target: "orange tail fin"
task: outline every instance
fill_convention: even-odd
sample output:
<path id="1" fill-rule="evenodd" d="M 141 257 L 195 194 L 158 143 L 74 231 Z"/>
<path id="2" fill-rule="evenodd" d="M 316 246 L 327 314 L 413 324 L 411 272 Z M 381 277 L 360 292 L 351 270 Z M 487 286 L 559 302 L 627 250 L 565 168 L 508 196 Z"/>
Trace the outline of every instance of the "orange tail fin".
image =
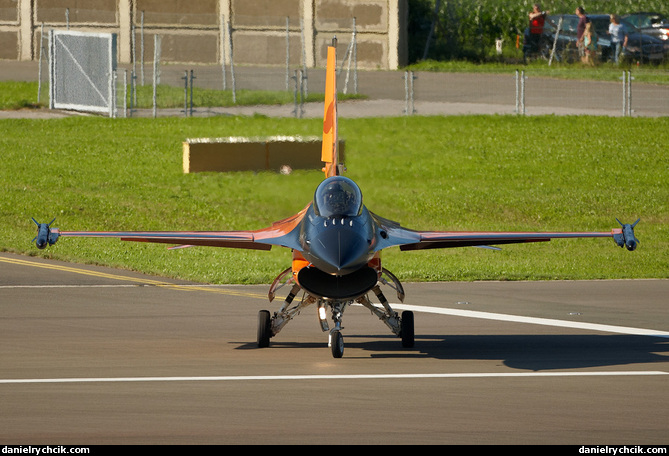
<path id="1" fill-rule="evenodd" d="M 338 139 L 337 114 L 336 66 L 336 48 L 333 46 L 329 46 L 327 52 L 326 84 L 325 89 L 325 100 L 323 126 L 322 155 L 322 160 L 325 164 L 323 169 L 326 178 L 340 174 L 339 173 Z"/>

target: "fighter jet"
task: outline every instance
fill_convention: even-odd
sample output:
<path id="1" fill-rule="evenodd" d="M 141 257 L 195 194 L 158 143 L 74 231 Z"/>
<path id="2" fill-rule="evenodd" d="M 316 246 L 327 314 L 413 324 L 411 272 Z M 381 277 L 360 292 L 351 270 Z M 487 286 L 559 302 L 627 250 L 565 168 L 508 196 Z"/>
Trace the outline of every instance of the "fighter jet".
<path id="1" fill-rule="evenodd" d="M 130 241 L 172 244 L 176 246 L 205 246 L 269 250 L 275 245 L 292 249 L 292 265 L 279 274 L 270 287 L 268 297 L 271 303 L 280 287 L 291 287 L 280 308 L 273 313 L 263 309 L 258 314 L 257 347 L 267 347 L 284 326 L 310 305 L 316 309 L 322 331 L 328 333 L 328 343 L 333 357 L 341 358 L 345 350 L 342 333 L 342 318 L 346 308 L 355 303 L 364 306 L 385 323 L 393 334 L 400 338 L 403 347 L 414 347 L 414 314 L 406 310 L 400 315 L 393 310 L 380 287 L 388 286 L 395 291 L 399 300 L 403 303 L 405 295 L 402 285 L 396 276 L 382 266 L 381 250 L 398 246 L 401 251 L 472 246 L 493 248 L 497 245 L 548 241 L 555 238 L 612 238 L 618 246 L 634 250 L 638 243 L 634 233 L 635 224 L 624 224 L 608 232 L 506 232 L 418 231 L 402 227 L 399 223 L 380 217 L 366 208 L 359 186 L 352 180 L 344 176 L 345 168 L 339 159 L 337 118 L 336 61 L 336 46 L 328 46 L 322 148 L 321 155 L 325 177 L 315 190 L 313 199 L 297 214 L 263 229 L 244 231 L 65 231 L 50 227 L 52 223 L 39 223 L 33 218 L 39 230 L 34 240 L 39 249 L 55 244 L 60 237 L 107 237 Z M 373 303 L 369 295 L 374 295 L 381 304 Z M 327 317 L 328 311 L 334 324 L 331 329 Z"/>

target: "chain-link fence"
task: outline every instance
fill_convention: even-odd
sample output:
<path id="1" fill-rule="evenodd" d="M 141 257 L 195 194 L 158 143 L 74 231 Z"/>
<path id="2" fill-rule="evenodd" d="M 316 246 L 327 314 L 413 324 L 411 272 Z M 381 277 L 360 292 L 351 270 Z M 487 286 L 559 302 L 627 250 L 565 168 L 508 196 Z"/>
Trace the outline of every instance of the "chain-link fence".
<path id="1" fill-rule="evenodd" d="M 496 114 L 584 114 L 618 116 L 669 116 L 669 73 L 658 70 L 654 83 L 637 81 L 634 70 L 620 70 L 616 80 L 609 81 L 566 79 L 543 76 L 541 71 L 523 67 L 514 73 L 498 74 L 358 70 L 355 61 L 355 46 L 340 50 L 338 66 L 338 87 L 340 94 L 359 96 L 348 102 L 345 96 L 340 97 L 340 113 L 341 117 L 401 115 Z M 261 113 L 275 116 L 322 117 L 322 103 L 316 94 L 324 92 L 324 69 L 306 69 L 303 65 L 267 66 L 235 66 L 233 58 L 223 65 L 182 65 L 161 63 L 161 39 L 155 35 L 152 57 L 117 69 L 113 77 L 116 81 L 116 106 L 112 115 L 118 117 L 199 116 Z M 48 92 L 40 88 L 43 97 Z"/>
<path id="2" fill-rule="evenodd" d="M 512 74 L 491 74 L 391 71 L 358 71 L 355 77 L 344 68 L 338 75 L 338 86 L 340 94 L 356 93 L 360 96 L 349 101 L 340 96 L 340 113 L 341 117 L 378 116 L 472 114 L 510 114 L 527 115 L 546 114 L 569 115 L 646 116 L 669 116 L 669 75 L 665 75 L 668 83 L 651 83 L 637 82 L 633 70 L 620 70 L 617 81 L 561 79 L 542 76 L 529 70 L 519 70 Z M 173 87 L 172 95 L 158 89 L 155 102 L 159 107 L 154 109 L 150 106 L 127 103 L 126 116 L 166 116 L 170 115 L 197 116 L 263 113 L 276 116 L 311 117 L 322 117 L 322 102 L 307 100 L 307 94 L 315 95 L 324 91 L 324 71 L 317 69 L 306 71 L 297 68 L 288 75 L 289 84 L 286 88 L 286 75 L 283 69 L 274 67 L 235 67 L 236 102 L 229 102 L 232 98 L 232 89 L 222 89 L 225 76 L 220 69 L 213 66 L 166 66 L 160 70 L 160 85 Z M 281 102 L 271 101 L 265 106 L 248 100 L 249 92 L 256 91 L 284 92 Z M 219 91 L 227 94 L 227 103 L 213 103 L 200 94 L 204 91 Z M 172 99 L 171 104 L 161 103 L 161 95 Z M 230 87 L 230 73 L 226 85 Z M 355 91 L 352 82 L 355 78 Z"/>

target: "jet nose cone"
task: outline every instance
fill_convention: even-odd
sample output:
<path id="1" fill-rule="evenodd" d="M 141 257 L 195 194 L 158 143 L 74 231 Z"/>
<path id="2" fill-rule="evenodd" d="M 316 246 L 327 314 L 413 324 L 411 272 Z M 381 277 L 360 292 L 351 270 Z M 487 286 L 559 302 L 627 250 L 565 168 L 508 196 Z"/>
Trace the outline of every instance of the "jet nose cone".
<path id="1" fill-rule="evenodd" d="M 311 242 L 311 251 L 310 249 L 311 262 L 319 269 L 329 274 L 344 275 L 354 271 L 358 269 L 369 261 L 369 246 L 367 240 L 359 233 L 353 229 L 348 227 L 333 227 L 323 230 Z"/>

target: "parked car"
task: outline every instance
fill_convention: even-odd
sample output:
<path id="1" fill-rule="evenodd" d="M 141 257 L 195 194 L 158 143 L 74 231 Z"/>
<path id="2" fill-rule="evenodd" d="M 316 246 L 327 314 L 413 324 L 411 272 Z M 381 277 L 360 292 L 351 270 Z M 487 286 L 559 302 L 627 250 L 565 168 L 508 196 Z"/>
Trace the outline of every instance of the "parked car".
<path id="1" fill-rule="evenodd" d="M 633 24 L 621 19 L 621 22 L 627 30 L 628 36 L 628 45 L 622 52 L 623 59 L 628 60 L 647 62 L 658 62 L 663 60 L 665 56 L 664 43 L 657 38 L 641 33 Z M 588 15 L 596 30 L 601 48 L 601 59 L 604 61 L 612 59 L 612 49 L 610 37 L 608 34 L 608 29 L 610 22 L 610 16 L 606 14 L 597 14 L 593 15 Z"/>
<path id="2" fill-rule="evenodd" d="M 580 60 L 577 45 L 577 28 L 579 17 L 571 14 L 548 16 L 538 49 L 532 49 L 525 38 L 523 49 L 524 54 L 527 58 L 534 54 L 548 59 L 555 46 L 554 61 L 573 62 Z M 621 21 L 626 27 L 628 34 L 628 45 L 622 52 L 623 59 L 647 62 L 659 62 L 665 58 L 664 41 L 642 33 L 630 23 Z M 608 29 L 611 17 L 607 14 L 589 14 L 588 17 L 594 25 L 598 38 L 598 48 L 597 57 L 599 61 L 607 61 L 612 59 L 612 48 Z M 557 42 L 554 41 L 557 32 Z M 526 35 L 530 32 L 527 28 Z M 558 34 L 558 24 L 560 29 Z"/>
<path id="3" fill-rule="evenodd" d="M 622 16 L 625 23 L 636 27 L 638 31 L 644 34 L 652 36 L 659 39 L 663 42 L 665 57 L 669 56 L 669 17 L 663 16 L 662 14 L 649 12 L 639 12 Z"/>
<path id="4" fill-rule="evenodd" d="M 653 36 L 662 40 L 669 44 L 669 18 L 661 14 L 652 12 L 638 12 L 622 16 L 622 19 L 626 22 L 634 26 L 642 33 Z"/>

